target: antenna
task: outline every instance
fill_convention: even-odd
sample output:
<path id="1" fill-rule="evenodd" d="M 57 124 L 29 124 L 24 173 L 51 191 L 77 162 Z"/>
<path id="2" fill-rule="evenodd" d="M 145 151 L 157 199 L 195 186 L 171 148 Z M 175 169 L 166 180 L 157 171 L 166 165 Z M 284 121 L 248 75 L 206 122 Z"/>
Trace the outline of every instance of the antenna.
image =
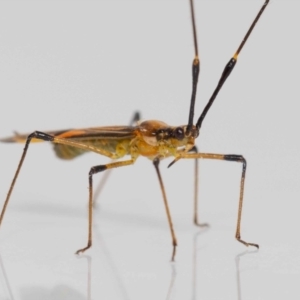
<path id="1" fill-rule="evenodd" d="M 194 109 L 197 89 L 198 79 L 200 71 L 200 60 L 198 54 L 198 49 L 197 38 L 195 21 L 194 10 L 193 0 L 190 0 L 191 18 L 192 22 L 193 34 L 195 53 L 195 56 L 193 60 L 192 69 L 192 76 L 193 80 L 192 85 L 192 91 L 190 109 L 189 114 L 188 125 L 186 131 L 187 136 L 190 132 L 193 125 Z"/>
<path id="2" fill-rule="evenodd" d="M 239 54 L 245 44 L 251 33 L 257 22 L 268 4 L 270 0 L 266 0 L 252 23 L 245 36 L 237 50 L 233 56 L 229 61 L 225 67 L 217 85 L 212 95 L 204 109 L 198 120 L 196 124 L 197 129 L 200 130 L 203 121 L 207 113 L 223 85 L 235 66 Z M 190 109 L 190 114 L 192 110 L 193 112 L 192 106 Z"/>

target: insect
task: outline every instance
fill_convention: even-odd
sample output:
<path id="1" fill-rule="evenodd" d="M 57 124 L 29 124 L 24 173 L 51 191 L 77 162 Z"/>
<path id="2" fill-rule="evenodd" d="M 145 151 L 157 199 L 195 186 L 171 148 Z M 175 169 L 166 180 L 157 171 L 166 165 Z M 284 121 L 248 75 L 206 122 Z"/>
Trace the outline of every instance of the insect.
<path id="1" fill-rule="evenodd" d="M 170 157 L 174 158 L 168 167 L 182 159 L 192 159 L 196 161 L 195 173 L 197 178 L 197 163 L 198 159 L 226 160 L 241 163 L 242 169 L 240 184 L 239 204 L 235 237 L 240 242 L 247 246 L 260 247 L 254 243 L 249 243 L 241 239 L 241 234 L 240 230 L 246 169 L 246 160 L 242 155 L 228 154 L 199 153 L 194 143 L 199 135 L 202 124 L 209 110 L 226 80 L 231 73 L 235 66 L 239 55 L 257 22 L 270 1 L 265 1 L 233 56 L 226 65 L 212 95 L 198 119 L 194 125 L 194 111 L 199 73 L 200 73 L 200 61 L 198 50 L 193 0 L 190 0 L 191 16 L 195 55 L 192 64 L 192 90 L 188 121 L 186 125 L 170 126 L 163 122 L 157 120 L 139 121 L 139 115 L 135 114 L 134 121 L 138 121 L 136 125 L 126 126 L 114 126 L 64 130 L 48 132 L 36 131 L 30 134 L 16 134 L 11 137 L 1 139 L 0 142 L 16 142 L 25 143 L 24 149 L 1 212 L 0 219 L 1 224 L 14 187 L 31 142 L 46 141 L 51 142 L 57 155 L 64 159 L 70 159 L 90 151 L 94 152 L 112 159 L 110 163 L 91 167 L 88 176 L 89 187 L 88 222 L 88 239 L 86 247 L 77 250 L 76 254 L 82 253 L 92 246 L 93 189 L 93 175 L 106 170 L 133 165 L 140 155 L 146 157 L 152 161 L 157 174 L 163 198 L 172 239 L 172 261 L 175 258 L 177 243 L 165 190 L 159 167 L 159 163 L 162 159 Z M 197 190 L 197 183 L 195 183 L 194 218 L 194 223 L 199 226 L 207 226 L 207 224 L 201 224 L 198 219 Z M 129 159 L 120 160 L 128 155 Z"/>

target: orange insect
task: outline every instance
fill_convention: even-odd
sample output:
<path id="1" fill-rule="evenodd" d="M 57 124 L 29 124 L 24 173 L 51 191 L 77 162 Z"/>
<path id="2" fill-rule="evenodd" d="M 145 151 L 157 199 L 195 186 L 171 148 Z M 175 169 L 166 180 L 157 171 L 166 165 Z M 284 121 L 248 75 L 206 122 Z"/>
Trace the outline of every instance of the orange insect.
<path id="1" fill-rule="evenodd" d="M 242 166 L 237 224 L 235 238 L 246 246 L 260 247 L 256 244 L 246 242 L 241 239 L 240 229 L 246 168 L 246 160 L 242 155 L 227 154 L 229 155 L 206 153 L 199 153 L 195 145 L 195 141 L 199 134 L 202 123 L 207 113 L 227 78 L 235 66 L 239 54 L 264 10 L 270 1 L 265 1 L 247 32 L 236 52 L 226 65 L 215 89 L 212 95 L 195 125 L 193 123 L 195 102 L 200 65 L 198 51 L 193 1 L 190 0 L 195 53 L 192 66 L 192 91 L 188 125 L 170 126 L 160 121 L 153 120 L 138 122 L 136 126 L 119 126 L 101 127 L 73 130 L 64 130 L 49 132 L 36 131 L 28 135 L 16 135 L 12 137 L 1 139 L 0 142 L 18 142 L 25 143 L 24 149 L 5 201 L 0 217 L 1 224 L 13 189 L 27 153 L 30 142 L 48 141 L 54 144 L 54 150 L 59 157 L 65 159 L 71 159 L 83 153 L 91 151 L 115 160 L 128 156 L 131 157 L 126 160 L 116 161 L 103 165 L 98 165 L 91 168 L 88 176 L 89 182 L 88 238 L 87 246 L 78 250 L 77 254 L 84 252 L 92 246 L 92 219 L 93 197 L 93 175 L 106 170 L 133 164 L 140 155 L 152 160 L 157 173 L 167 215 L 172 238 L 173 249 L 172 254 L 172 260 L 174 260 L 177 242 L 168 205 L 166 194 L 159 167 L 160 160 L 169 157 L 175 157 L 168 167 L 181 159 L 204 159 L 210 159 L 240 162 Z M 196 182 L 194 210 L 194 223 L 199 226 L 207 226 L 198 222 L 197 205 L 197 184 Z M 135 114 L 134 122 L 139 120 L 139 115 Z M 196 164 L 196 180 L 197 178 L 197 162 Z"/>

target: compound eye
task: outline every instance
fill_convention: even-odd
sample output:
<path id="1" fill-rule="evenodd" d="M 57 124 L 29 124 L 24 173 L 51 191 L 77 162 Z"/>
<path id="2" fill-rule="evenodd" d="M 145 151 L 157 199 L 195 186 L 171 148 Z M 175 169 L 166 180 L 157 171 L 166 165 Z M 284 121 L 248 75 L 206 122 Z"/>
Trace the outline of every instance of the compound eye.
<path id="1" fill-rule="evenodd" d="M 184 131 L 182 127 L 177 127 L 175 130 L 175 138 L 179 140 L 182 140 L 184 137 Z"/>

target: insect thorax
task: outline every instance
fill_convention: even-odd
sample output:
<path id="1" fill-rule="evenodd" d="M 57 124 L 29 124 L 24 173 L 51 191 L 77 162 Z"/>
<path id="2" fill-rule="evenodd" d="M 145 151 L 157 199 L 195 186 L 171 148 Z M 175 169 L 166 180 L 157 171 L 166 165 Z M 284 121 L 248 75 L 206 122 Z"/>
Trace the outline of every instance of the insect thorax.
<path id="1" fill-rule="evenodd" d="M 170 126 L 163 122 L 154 120 L 146 121 L 139 124 L 137 128 L 136 135 L 137 137 L 134 142 L 134 145 L 137 149 L 138 154 L 145 156 L 151 159 L 158 157 L 163 157 L 176 156 L 179 152 L 191 149 L 194 145 L 196 134 L 193 130 L 193 133 L 188 135 L 186 131 L 187 126 Z"/>

